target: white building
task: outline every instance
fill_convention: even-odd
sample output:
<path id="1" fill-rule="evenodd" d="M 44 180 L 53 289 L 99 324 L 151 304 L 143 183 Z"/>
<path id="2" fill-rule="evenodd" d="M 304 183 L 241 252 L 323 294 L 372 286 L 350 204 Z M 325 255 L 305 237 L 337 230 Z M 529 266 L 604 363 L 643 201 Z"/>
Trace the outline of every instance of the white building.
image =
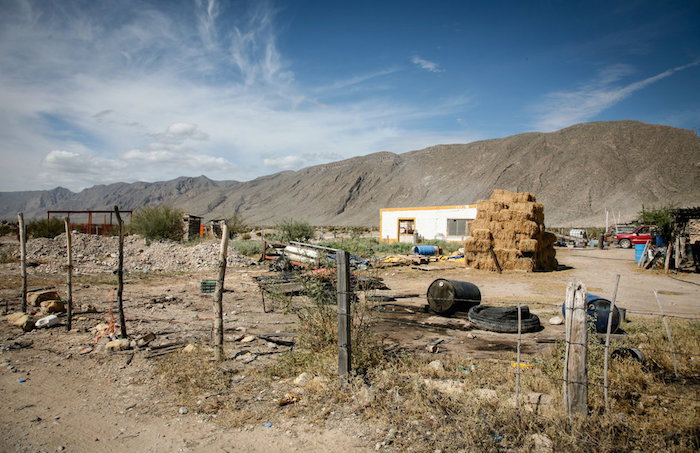
<path id="1" fill-rule="evenodd" d="M 466 225 L 476 218 L 477 209 L 476 205 L 457 205 L 453 206 L 399 208 L 380 209 L 380 236 L 382 241 L 389 242 L 414 242 L 418 239 L 430 240 L 435 239 L 453 242 L 462 242 L 468 235 Z"/>

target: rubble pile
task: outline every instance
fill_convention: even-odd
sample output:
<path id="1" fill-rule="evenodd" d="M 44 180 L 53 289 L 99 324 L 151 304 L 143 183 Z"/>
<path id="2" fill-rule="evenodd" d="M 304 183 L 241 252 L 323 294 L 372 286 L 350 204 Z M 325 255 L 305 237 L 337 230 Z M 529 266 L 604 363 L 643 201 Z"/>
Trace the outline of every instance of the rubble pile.
<path id="1" fill-rule="evenodd" d="M 194 244 L 182 243 L 166 240 L 148 242 L 137 234 L 124 237 L 124 269 L 128 272 L 173 271 L 191 271 L 212 269 L 218 265 L 220 246 L 219 241 L 205 241 Z M 77 233 L 72 233 L 72 244 L 74 274 L 94 274 L 113 271 L 117 268 L 118 254 L 118 236 L 102 236 Z M 38 272 L 51 273 L 64 271 L 66 262 L 66 237 L 64 233 L 52 239 L 42 238 L 33 238 L 27 241 L 27 261 L 38 263 Z M 238 253 L 230 248 L 228 254 L 227 262 L 229 266 L 246 266 L 256 263 L 252 259 Z"/>
<path id="2" fill-rule="evenodd" d="M 538 270 L 552 270 L 556 268 L 557 262 L 553 245 L 556 239 L 555 235 L 545 231 L 544 220 L 544 209 L 542 203 L 537 203 L 534 195 L 526 192 L 518 193 L 495 189 L 489 200 L 482 200 L 477 203 L 477 218 L 469 224 L 470 237 L 465 240 L 465 266 L 480 269 L 496 270 L 496 265 L 491 254 L 492 249 L 502 269 L 531 271 Z"/>

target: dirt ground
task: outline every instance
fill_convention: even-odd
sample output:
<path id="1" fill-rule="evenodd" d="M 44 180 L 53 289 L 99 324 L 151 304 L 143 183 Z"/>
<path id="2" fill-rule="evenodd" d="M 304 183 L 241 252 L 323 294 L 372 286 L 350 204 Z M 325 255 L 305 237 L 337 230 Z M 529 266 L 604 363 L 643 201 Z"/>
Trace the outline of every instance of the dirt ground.
<path id="1" fill-rule="evenodd" d="M 155 354 L 170 346 L 177 349 L 189 342 L 208 344 L 211 336 L 213 295 L 200 293 L 200 280 L 215 277 L 215 269 L 185 273 L 174 272 L 126 277 L 124 294 L 128 333 L 132 339 L 151 332 L 157 336 L 148 348 L 110 353 L 99 351 L 94 326 L 109 321 L 116 276 L 110 273 L 75 278 L 74 298 L 77 311 L 71 332 L 66 332 L 65 325 L 23 333 L 6 322 L 0 322 L 0 408 L 0 451 L 64 451 L 91 452 L 119 446 L 126 451 L 160 452 L 165 451 L 373 451 L 380 435 L 374 425 L 351 415 L 319 421 L 310 419 L 275 417 L 270 427 L 254 423 L 233 429 L 222 428 L 213 415 L 182 407 L 157 381 Z M 559 249 L 556 256 L 567 269 L 548 273 L 506 272 L 499 274 L 456 267 L 448 262 L 413 267 L 400 265 L 375 271 L 390 289 L 378 293 L 414 296 L 402 298 L 376 312 L 376 329 L 387 348 L 401 348 L 432 357 L 455 354 L 514 360 L 514 336 L 475 330 L 461 314 L 451 320 L 422 312 L 427 288 L 435 278 L 462 280 L 478 285 L 484 304 L 526 303 L 541 318 L 544 330 L 524 335 L 523 353 L 527 356 L 551 346 L 551 339 L 563 336 L 563 327 L 548 324 L 549 318 L 559 313 L 567 284 L 573 277 L 582 280 L 590 292 L 611 299 L 617 273 L 621 276 L 617 301 L 631 319 L 660 311 L 652 290 L 657 289 L 667 315 L 699 316 L 700 274 L 664 275 L 655 271 L 640 271 L 633 262 L 634 250 Z M 249 367 L 261 367 L 289 348 L 259 337 L 293 337 L 297 317 L 277 311 L 264 314 L 259 289 L 253 277 L 270 274 L 265 266 L 229 267 L 224 297 L 226 358 L 244 379 Z M 17 262 L 0 264 L 0 303 L 8 303 L 11 311 L 19 310 L 19 266 Z M 65 275 L 29 274 L 29 288 L 55 285 L 65 297 Z M 429 354 L 424 347 L 438 338 L 442 340 L 437 354 Z M 80 311 L 81 304 L 94 304 L 97 314 Z M 242 343 L 241 336 L 256 336 L 253 341 Z"/>

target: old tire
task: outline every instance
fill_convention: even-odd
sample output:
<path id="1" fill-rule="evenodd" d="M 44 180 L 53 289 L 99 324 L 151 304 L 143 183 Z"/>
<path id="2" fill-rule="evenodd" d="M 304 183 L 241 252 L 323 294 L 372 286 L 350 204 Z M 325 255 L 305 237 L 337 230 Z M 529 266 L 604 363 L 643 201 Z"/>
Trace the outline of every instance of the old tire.
<path id="1" fill-rule="evenodd" d="M 628 249 L 631 248 L 631 240 L 626 238 L 624 238 L 619 241 L 620 248 Z"/>
<path id="2" fill-rule="evenodd" d="M 517 307 L 513 306 L 509 307 L 495 307 L 483 305 L 478 305 L 471 308 L 468 314 L 470 321 L 478 328 L 491 331 L 505 333 L 518 333 L 517 312 Z M 528 306 L 521 306 L 521 333 L 539 331 L 541 327 L 539 317 L 529 312 Z"/>

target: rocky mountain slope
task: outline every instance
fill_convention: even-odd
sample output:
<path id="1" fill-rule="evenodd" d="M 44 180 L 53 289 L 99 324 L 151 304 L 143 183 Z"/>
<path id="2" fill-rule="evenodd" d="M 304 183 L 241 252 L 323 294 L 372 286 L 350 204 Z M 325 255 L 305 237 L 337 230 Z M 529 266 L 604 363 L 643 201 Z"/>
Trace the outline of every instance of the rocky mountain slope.
<path id="1" fill-rule="evenodd" d="M 582 123 L 553 133 L 530 133 L 466 144 L 441 145 L 402 154 L 383 152 L 303 169 L 278 173 L 246 182 L 215 182 L 205 177 L 185 178 L 159 183 L 117 184 L 93 187 L 76 194 L 62 188 L 41 192 L 0 192 L 0 218 L 12 218 L 22 209 L 28 216 L 39 216 L 49 209 L 107 209 L 114 205 L 135 209 L 148 204 L 170 204 L 206 218 L 224 218 L 236 212 L 251 224 L 273 224 L 284 218 L 302 219 L 318 225 L 377 225 L 379 208 L 463 204 L 488 198 L 494 188 L 533 192 L 545 206 L 546 225 L 551 226 L 591 226 L 604 224 L 606 208 L 627 220 L 636 215 L 643 207 L 664 206 L 670 203 L 680 206 L 700 206 L 700 138 L 692 131 L 631 121 Z"/>

